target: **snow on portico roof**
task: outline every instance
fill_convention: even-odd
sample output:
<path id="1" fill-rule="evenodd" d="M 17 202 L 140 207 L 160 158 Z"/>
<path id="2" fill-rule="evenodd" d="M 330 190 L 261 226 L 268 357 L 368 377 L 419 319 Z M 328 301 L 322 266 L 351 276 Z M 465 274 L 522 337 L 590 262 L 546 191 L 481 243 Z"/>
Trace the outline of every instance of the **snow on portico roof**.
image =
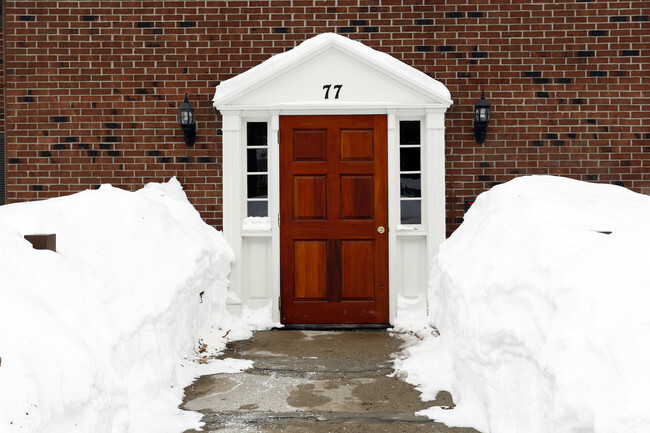
<path id="1" fill-rule="evenodd" d="M 262 63 L 234 77 L 224 81 L 217 85 L 213 101 L 214 106 L 218 108 L 227 106 L 243 95 L 245 95 L 262 84 L 270 81 L 303 64 L 313 58 L 332 49 L 339 51 L 402 84 L 415 90 L 420 94 L 434 100 L 437 104 L 449 106 L 453 103 L 449 90 L 439 81 L 387 54 L 373 49 L 361 43 L 334 33 L 324 33 L 311 38 L 284 53 L 276 54 Z"/>

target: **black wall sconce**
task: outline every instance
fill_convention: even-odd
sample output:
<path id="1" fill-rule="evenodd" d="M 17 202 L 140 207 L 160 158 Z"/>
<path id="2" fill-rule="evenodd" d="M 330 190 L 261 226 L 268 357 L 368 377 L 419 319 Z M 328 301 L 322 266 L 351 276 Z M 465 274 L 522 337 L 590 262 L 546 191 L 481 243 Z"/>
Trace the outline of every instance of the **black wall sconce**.
<path id="1" fill-rule="evenodd" d="M 188 99 L 188 95 L 186 93 L 185 99 L 182 105 L 180 106 L 178 115 L 177 120 L 183 131 L 184 135 L 184 139 L 187 146 L 191 146 L 194 144 L 196 136 L 196 123 L 193 108 L 189 103 Z"/>
<path id="2" fill-rule="evenodd" d="M 483 144 L 485 140 L 487 128 L 489 122 L 491 118 L 490 104 L 485 98 L 484 91 L 483 91 L 480 99 L 475 106 L 474 119 L 474 133 L 475 141 L 479 144 Z"/>

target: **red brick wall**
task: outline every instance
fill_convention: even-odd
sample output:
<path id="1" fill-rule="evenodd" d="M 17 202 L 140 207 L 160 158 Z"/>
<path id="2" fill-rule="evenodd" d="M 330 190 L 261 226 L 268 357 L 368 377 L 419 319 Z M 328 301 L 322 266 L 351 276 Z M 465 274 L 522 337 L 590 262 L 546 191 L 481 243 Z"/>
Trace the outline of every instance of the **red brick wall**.
<path id="1" fill-rule="evenodd" d="M 221 225 L 221 142 L 215 131 L 221 124 L 210 103 L 215 85 L 318 33 L 337 32 L 384 51 L 442 81 L 450 90 L 455 103 L 447 114 L 447 197 L 448 231 L 453 230 L 463 216 L 464 203 L 495 184 L 526 174 L 556 174 L 584 180 L 621 184 L 639 192 L 650 193 L 650 2 L 565 0 L 329 1 L 49 1 L 5 0 L 6 24 L 8 200 L 12 201 L 56 196 L 107 182 L 133 189 L 177 175 L 195 205 L 210 224 Z M 174 117 L 187 91 L 200 123 L 195 147 L 186 147 Z M 474 143 L 471 112 L 483 89 L 494 111 L 484 145 Z"/>
<path id="2" fill-rule="evenodd" d="M 488 1 L 489 5 L 478 6 L 466 1 L 437 7 L 434 21 L 435 39 L 431 41 L 434 61 L 423 60 L 415 63 L 448 85 L 456 104 L 448 115 L 447 152 L 448 224 L 458 223 L 463 211 L 463 203 L 495 184 L 520 175 L 543 174 L 561 175 L 583 180 L 618 184 L 643 193 L 650 192 L 650 1 L 612 1 L 514 1 Z M 484 90 L 493 114 L 485 144 L 477 145 L 472 139 L 472 106 L 480 96 L 480 90 Z"/>
<path id="3" fill-rule="evenodd" d="M 4 71 L 4 67 L 0 67 L 0 205 L 5 204 L 6 188 L 6 183 L 5 179 L 6 171 L 6 161 L 4 147 L 4 135 L 5 131 L 4 124 L 4 112 L 5 114 L 4 103 L 5 86 L 4 79 L 5 76 Z M 0 65 L 4 65 L 4 32 L 0 30 Z M 0 25 L 4 27 L 4 14 L 0 13 Z M 2 12 L 2 2 L 0 2 L 0 12 Z"/>

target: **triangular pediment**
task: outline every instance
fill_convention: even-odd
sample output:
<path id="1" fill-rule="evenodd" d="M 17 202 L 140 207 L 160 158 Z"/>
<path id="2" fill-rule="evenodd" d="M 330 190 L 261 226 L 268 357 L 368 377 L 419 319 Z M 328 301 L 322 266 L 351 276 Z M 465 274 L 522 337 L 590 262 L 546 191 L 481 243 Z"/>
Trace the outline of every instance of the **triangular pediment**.
<path id="1" fill-rule="evenodd" d="M 335 34 L 323 34 L 312 38 L 284 53 L 276 55 L 255 67 L 218 85 L 214 97 L 214 104 L 219 110 L 242 108 L 299 107 L 304 106 L 333 108 L 351 106 L 412 107 L 438 107 L 446 109 L 452 102 L 448 89 L 438 81 L 387 54 L 377 51 L 351 39 Z"/>

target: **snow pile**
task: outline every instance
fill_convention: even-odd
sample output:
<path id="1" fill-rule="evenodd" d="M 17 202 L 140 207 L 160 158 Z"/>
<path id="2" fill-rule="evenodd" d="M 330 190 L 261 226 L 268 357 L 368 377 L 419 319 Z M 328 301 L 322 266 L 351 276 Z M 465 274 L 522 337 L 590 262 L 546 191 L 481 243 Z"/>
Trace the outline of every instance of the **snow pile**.
<path id="1" fill-rule="evenodd" d="M 247 231 L 257 231 L 255 230 L 264 231 L 271 231 L 271 225 L 269 217 L 245 217 L 242 223 L 242 230 Z"/>
<path id="2" fill-rule="evenodd" d="M 483 432 L 499 433 L 514 432 L 540 433 L 559 432 L 650 432 L 650 283 L 647 275 L 650 264 L 650 198 L 616 186 L 585 183 L 557 177 L 520 177 L 479 196 L 460 228 L 443 244 L 432 268 L 429 297 L 433 324 L 440 330 L 440 337 L 429 336 L 409 350 L 409 358 L 397 363 L 399 371 L 408 374 L 408 381 L 419 385 L 425 399 L 434 399 L 439 390 L 450 390 L 458 407 L 429 409 L 424 413 L 451 426 L 472 426 Z"/>
<path id="3" fill-rule="evenodd" d="M 234 255 L 219 232 L 205 224 L 188 201 L 177 179 L 164 184 L 151 184 L 136 193 L 127 192 L 107 185 L 67 197 L 0 207 L 0 432 L 84 433 L 177 432 L 199 425 L 199 414 L 178 410 L 184 388 L 197 375 L 216 370 L 232 371 L 247 367 L 246 362 L 221 361 L 206 367 L 195 363 L 196 351 L 205 348 L 199 341 L 201 333 L 208 335 L 220 332 L 209 326 L 218 322 L 225 310 L 227 278 Z M 34 249 L 22 236 L 37 233 L 56 233 L 57 252 Z"/>
<path id="4" fill-rule="evenodd" d="M 425 294 L 421 294 L 416 297 L 412 298 L 402 296 L 398 296 L 396 308 L 397 312 L 396 316 L 392 322 L 393 328 L 397 333 L 402 333 L 407 332 L 419 334 L 426 332 L 430 327 L 429 320 L 427 316 L 427 300 Z"/>

